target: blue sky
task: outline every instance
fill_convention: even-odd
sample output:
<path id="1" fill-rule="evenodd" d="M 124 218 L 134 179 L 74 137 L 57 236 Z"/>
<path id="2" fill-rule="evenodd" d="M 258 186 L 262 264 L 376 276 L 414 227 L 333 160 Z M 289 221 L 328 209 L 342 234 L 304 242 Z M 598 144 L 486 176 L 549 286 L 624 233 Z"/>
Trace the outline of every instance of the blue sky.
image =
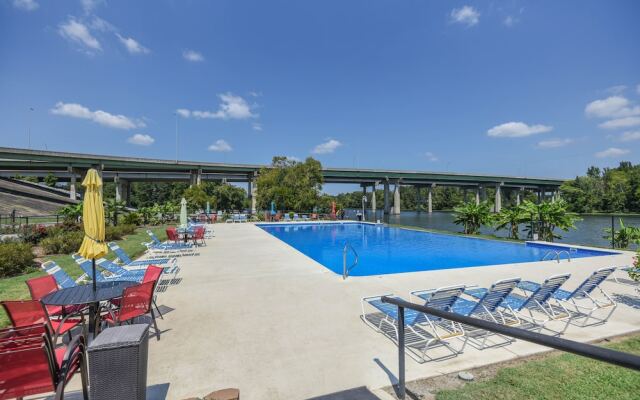
<path id="1" fill-rule="evenodd" d="M 180 159 L 267 164 L 273 155 L 319 158 L 324 165 L 567 177 L 583 174 L 589 165 L 614 166 L 622 159 L 640 163 L 640 23 L 640 2 L 634 1 L 359 1 L 88 1 L 1 0 L 0 9 L 0 146 L 27 147 L 30 128 L 32 148 L 175 159 L 175 124 L 178 120 Z"/>

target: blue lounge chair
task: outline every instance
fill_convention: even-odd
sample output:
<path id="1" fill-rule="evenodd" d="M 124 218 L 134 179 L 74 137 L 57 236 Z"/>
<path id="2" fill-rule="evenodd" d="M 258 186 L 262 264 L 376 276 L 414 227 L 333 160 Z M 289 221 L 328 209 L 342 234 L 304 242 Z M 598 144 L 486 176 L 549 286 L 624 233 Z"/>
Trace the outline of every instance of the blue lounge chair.
<path id="1" fill-rule="evenodd" d="M 562 274 L 549 277 L 544 282 L 537 290 L 527 295 L 523 296 L 516 294 L 509 294 L 503 301 L 500 306 L 515 314 L 521 319 L 526 321 L 532 324 L 540 330 L 545 329 L 558 334 L 562 334 L 569 325 L 571 314 L 562 303 L 555 301 L 552 296 L 569 278 L 571 274 Z M 464 293 L 476 298 L 481 298 L 487 293 L 488 289 L 484 288 L 479 288 L 475 289 L 469 289 Z M 562 330 L 557 331 L 547 328 L 547 324 L 551 323 L 556 321 L 561 321 L 565 323 Z"/>
<path id="2" fill-rule="evenodd" d="M 293 221 L 300 221 L 300 218 L 298 214 L 296 213 L 294 213 L 293 217 Z"/>
<path id="3" fill-rule="evenodd" d="M 64 270 L 53 261 L 47 261 L 41 265 L 42 267 L 48 274 L 53 276 L 57 283 L 60 288 L 68 288 L 76 286 L 77 284 Z"/>
<path id="4" fill-rule="evenodd" d="M 191 255 L 196 253 L 191 243 L 183 243 L 161 242 L 155 234 L 151 230 L 147 230 L 147 233 L 150 237 L 152 241 L 147 243 L 143 243 L 148 249 L 151 253 L 159 252 L 163 254 L 170 254 L 174 256 Z"/>
<path id="5" fill-rule="evenodd" d="M 289 213 L 285 213 L 284 216 L 284 220 L 285 222 L 289 222 L 291 221 L 291 217 L 290 217 Z"/>
<path id="6" fill-rule="evenodd" d="M 96 282 L 107 282 L 117 280 L 125 280 L 139 282 L 142 280 L 143 275 L 135 274 L 130 274 L 122 275 L 116 274 L 106 269 L 100 264 L 109 260 L 103 259 L 98 259 L 96 262 Z M 93 273 L 92 268 L 92 261 L 84 258 L 77 253 L 75 253 L 71 256 L 77 264 L 78 264 L 85 274 L 85 279 L 91 282 Z M 105 269 L 108 273 L 106 276 L 100 269 Z"/>
<path id="7" fill-rule="evenodd" d="M 177 273 L 179 270 L 176 258 L 161 258 L 133 261 L 124 250 L 114 242 L 109 242 L 108 245 L 111 250 L 116 254 L 118 260 L 123 263 L 125 267 L 139 268 L 143 269 L 150 265 L 162 266 L 166 273 Z"/>
<path id="8" fill-rule="evenodd" d="M 617 283 L 630 286 L 638 287 L 640 284 L 640 282 L 631 279 L 623 278 L 618 278 L 618 277 L 614 275 L 613 280 Z M 629 277 L 629 272 L 633 270 L 637 270 L 637 268 L 633 265 L 628 265 L 626 266 L 622 266 L 617 268 L 617 270 L 623 272 L 627 274 L 627 277 Z M 640 272 L 640 270 L 637 271 Z"/>
<path id="9" fill-rule="evenodd" d="M 406 339 L 406 344 L 411 356 L 419 362 L 430 360 L 439 360 L 453 357 L 463 352 L 466 340 L 459 351 L 452 347 L 448 340 L 458 337 L 462 338 L 465 334 L 464 330 L 460 324 L 405 308 L 405 326 L 410 332 Z M 361 319 L 377 331 L 383 332 L 398 342 L 397 319 L 397 307 L 391 304 L 383 303 L 381 299 L 384 295 L 364 297 L 361 302 L 362 310 Z M 424 304 L 441 310 L 450 311 L 452 306 L 460 297 L 464 291 L 464 286 L 454 286 L 437 289 L 431 293 Z M 431 357 L 427 355 L 428 351 L 437 347 L 446 349 L 450 352 L 443 356 Z M 366 314 L 365 305 L 373 307 L 378 312 Z M 394 297 L 390 294 L 385 296 Z"/>
<path id="10" fill-rule="evenodd" d="M 520 324 L 520 320 L 517 315 L 501 307 L 500 306 L 507 296 L 510 295 L 520 281 L 520 277 L 496 281 L 477 302 L 460 297 L 452 306 L 451 311 L 460 315 L 487 320 L 495 323 L 512 326 L 516 326 Z M 504 340 L 487 345 L 488 338 L 495 335 L 490 332 L 465 325 L 465 334 L 468 341 L 470 338 L 477 348 L 481 350 L 486 348 L 506 345 L 513 342 L 513 339 L 502 335 L 497 335 Z M 434 290 L 424 290 L 420 291 L 414 291 L 410 293 L 426 301 L 428 301 Z"/>
<path id="11" fill-rule="evenodd" d="M 146 270 L 129 270 L 125 269 L 117 264 L 104 258 L 96 259 L 96 265 L 109 273 L 113 276 L 117 276 L 119 278 L 123 280 L 142 281 Z"/>
<path id="12" fill-rule="evenodd" d="M 580 284 L 575 290 L 571 291 L 560 289 L 553 293 L 553 298 L 568 305 L 569 310 L 576 313 L 572 317 L 572 324 L 582 327 L 603 324 L 607 321 L 617 307 L 617 303 L 599 286 L 617 269 L 614 267 L 605 267 L 595 271 Z M 540 284 L 530 281 L 524 281 L 519 283 L 518 287 L 526 292 L 534 292 L 540 288 Z M 596 311 L 609 308 L 611 310 L 602 318 L 592 316 Z M 594 293 L 597 288 L 602 297 L 598 298 Z M 588 323 L 591 318 L 595 322 Z M 584 318 L 583 322 L 578 322 Z"/>

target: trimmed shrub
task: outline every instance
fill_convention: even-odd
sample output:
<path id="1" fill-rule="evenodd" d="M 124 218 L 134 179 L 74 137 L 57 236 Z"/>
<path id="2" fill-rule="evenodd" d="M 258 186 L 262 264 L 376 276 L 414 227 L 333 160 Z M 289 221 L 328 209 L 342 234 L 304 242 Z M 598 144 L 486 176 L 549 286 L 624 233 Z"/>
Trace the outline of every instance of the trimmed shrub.
<path id="1" fill-rule="evenodd" d="M 135 212 L 131 212 L 127 214 L 122 218 L 122 223 L 126 225 L 133 225 L 137 226 L 142 224 L 142 217 L 139 213 Z"/>
<path id="2" fill-rule="evenodd" d="M 84 233 L 80 231 L 73 232 L 61 232 L 55 235 L 47 237 L 40 242 L 41 246 L 47 254 L 70 254 L 79 250 L 84 237 Z"/>
<path id="3" fill-rule="evenodd" d="M 107 226 L 105 230 L 105 241 L 109 242 L 122 239 L 125 236 L 134 233 L 136 229 L 136 225 L 122 224 L 124 225 L 112 226 Z"/>
<path id="4" fill-rule="evenodd" d="M 10 242 L 5 243 L 0 243 L 0 278 L 10 277 L 24 273 L 33 267 L 34 263 L 34 256 L 31 251 L 31 247 L 28 243 Z"/>
<path id="5" fill-rule="evenodd" d="M 42 225 L 31 225 L 23 227 L 22 237 L 23 241 L 30 244 L 35 245 L 41 240 L 45 238 L 48 234 L 48 228 Z"/>

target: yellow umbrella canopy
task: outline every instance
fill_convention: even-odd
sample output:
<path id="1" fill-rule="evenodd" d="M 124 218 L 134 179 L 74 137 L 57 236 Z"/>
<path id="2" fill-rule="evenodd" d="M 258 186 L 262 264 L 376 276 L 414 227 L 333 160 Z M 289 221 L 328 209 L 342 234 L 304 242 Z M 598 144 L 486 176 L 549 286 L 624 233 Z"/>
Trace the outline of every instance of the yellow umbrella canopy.
<path id="1" fill-rule="evenodd" d="M 98 173 L 95 169 L 89 169 L 82 184 L 85 188 L 83 203 L 83 222 L 85 235 L 79 251 L 80 255 L 87 259 L 93 259 L 102 257 L 107 254 L 107 247 L 105 243 L 105 222 L 103 201 L 102 194 L 102 180 Z"/>

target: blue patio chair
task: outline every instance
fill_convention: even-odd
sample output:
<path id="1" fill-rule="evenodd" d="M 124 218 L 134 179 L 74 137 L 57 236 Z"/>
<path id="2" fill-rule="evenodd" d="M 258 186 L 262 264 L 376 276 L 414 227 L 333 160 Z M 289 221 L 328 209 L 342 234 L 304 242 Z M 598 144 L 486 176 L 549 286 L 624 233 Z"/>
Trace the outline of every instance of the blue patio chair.
<path id="1" fill-rule="evenodd" d="M 595 271 L 580 284 L 575 290 L 571 291 L 560 289 L 553 293 L 553 298 L 568 305 L 570 310 L 575 313 L 572 317 L 572 324 L 583 327 L 602 324 L 606 323 L 616 308 L 618 304 L 602 289 L 601 285 L 607 278 L 613 274 L 616 269 L 615 267 L 605 267 Z M 539 289 L 541 285 L 535 282 L 529 281 L 523 281 L 518 284 L 519 288 L 526 292 L 534 292 Z M 610 308 L 610 311 L 602 318 L 595 317 L 593 314 L 599 310 Z M 603 297 L 597 298 L 595 292 L 597 289 Z M 588 323 L 591 318 L 594 322 Z M 584 319 L 583 323 L 578 322 Z"/>
<path id="2" fill-rule="evenodd" d="M 617 276 L 613 275 L 613 280 L 617 283 L 630 286 L 638 287 L 640 284 L 640 282 L 634 280 L 622 278 L 618 278 Z M 628 265 L 626 266 L 622 266 L 617 268 L 617 270 L 626 273 L 628 278 L 628 275 L 629 271 L 636 270 L 636 267 L 633 265 Z"/>
<path id="3" fill-rule="evenodd" d="M 284 221 L 286 222 L 290 222 L 291 220 L 290 214 L 288 213 L 284 213 Z"/>
<path id="4" fill-rule="evenodd" d="M 62 288 L 68 288 L 73 287 L 78 285 L 55 261 L 45 261 L 41 266 L 48 274 L 53 276 L 57 284 Z"/>
<path id="5" fill-rule="evenodd" d="M 507 296 L 510 295 L 520 281 L 520 278 L 511 278 L 497 281 L 476 301 L 469 300 L 462 297 L 458 298 L 451 308 L 452 312 L 465 316 L 487 320 L 496 323 L 511 326 L 516 326 L 520 324 L 520 320 L 517 315 L 506 310 L 500 306 Z M 472 340 L 476 347 L 481 350 L 490 347 L 494 347 L 506 345 L 512 343 L 514 339 L 501 335 L 495 335 L 490 332 L 465 325 L 465 333 L 467 340 Z M 430 290 L 412 291 L 411 294 L 418 297 L 423 300 L 427 301 L 435 290 Z M 498 336 L 504 340 L 487 345 L 487 339 L 492 336 Z"/>
<path id="6" fill-rule="evenodd" d="M 300 221 L 300 216 L 296 213 L 294 213 L 293 218 L 294 221 Z"/>
<path id="7" fill-rule="evenodd" d="M 114 242 L 109 242 L 108 246 L 116 255 L 118 260 L 123 263 L 125 267 L 141 268 L 145 268 L 150 265 L 160 266 L 164 268 L 164 273 L 172 273 L 176 274 L 179 270 L 176 258 L 161 258 L 133 261 L 121 247 Z"/>
<path id="8" fill-rule="evenodd" d="M 552 296 L 569 278 L 571 274 L 559 274 L 547 278 L 541 286 L 535 291 L 523 296 L 513 293 L 508 295 L 503 301 L 500 306 L 515 314 L 521 319 L 530 323 L 540 330 L 545 329 L 559 335 L 565 332 L 571 319 L 571 314 L 561 302 L 555 301 Z M 466 294 L 479 299 L 487 293 L 488 289 L 483 288 L 465 290 Z M 547 324 L 557 321 L 564 323 L 564 329 L 557 331 L 547 328 Z"/>
<path id="9" fill-rule="evenodd" d="M 96 264 L 97 266 L 111 274 L 111 276 L 116 276 L 122 280 L 128 280 L 140 282 L 144 276 L 146 270 L 128 270 L 122 267 L 115 263 L 104 258 L 96 259 Z"/>
<path id="10" fill-rule="evenodd" d="M 453 357 L 462 353 L 466 344 L 466 339 L 459 351 L 450 345 L 449 340 L 457 337 L 462 338 L 465 334 L 464 330 L 460 324 L 410 309 L 405 309 L 405 325 L 410 333 L 406 339 L 407 349 L 410 355 L 420 357 L 415 361 L 424 362 L 428 360 L 439 360 Z M 364 297 L 361 302 L 362 312 L 361 318 L 367 324 L 379 332 L 383 332 L 389 336 L 389 332 L 384 332 L 384 326 L 388 326 L 388 331 L 395 333 L 393 339 L 398 340 L 397 322 L 398 316 L 397 306 L 382 302 L 381 298 L 386 295 Z M 451 311 L 452 306 L 460 297 L 464 291 L 465 286 L 452 286 L 438 289 L 433 291 L 425 302 L 425 305 L 445 311 Z M 433 357 L 428 356 L 426 352 L 437 347 L 441 347 L 450 351 L 445 356 Z M 365 305 L 373 307 L 378 312 L 366 314 Z M 385 296 L 395 297 L 390 294 Z"/>
<path id="11" fill-rule="evenodd" d="M 83 270 L 86 281 L 92 281 L 93 274 L 92 269 L 92 261 L 79 256 L 74 258 L 75 262 L 79 265 L 79 267 Z M 103 282 L 109 282 L 117 280 L 123 280 L 116 276 L 108 276 L 103 275 L 101 271 L 98 269 L 96 271 L 96 282 L 100 283 Z"/>

